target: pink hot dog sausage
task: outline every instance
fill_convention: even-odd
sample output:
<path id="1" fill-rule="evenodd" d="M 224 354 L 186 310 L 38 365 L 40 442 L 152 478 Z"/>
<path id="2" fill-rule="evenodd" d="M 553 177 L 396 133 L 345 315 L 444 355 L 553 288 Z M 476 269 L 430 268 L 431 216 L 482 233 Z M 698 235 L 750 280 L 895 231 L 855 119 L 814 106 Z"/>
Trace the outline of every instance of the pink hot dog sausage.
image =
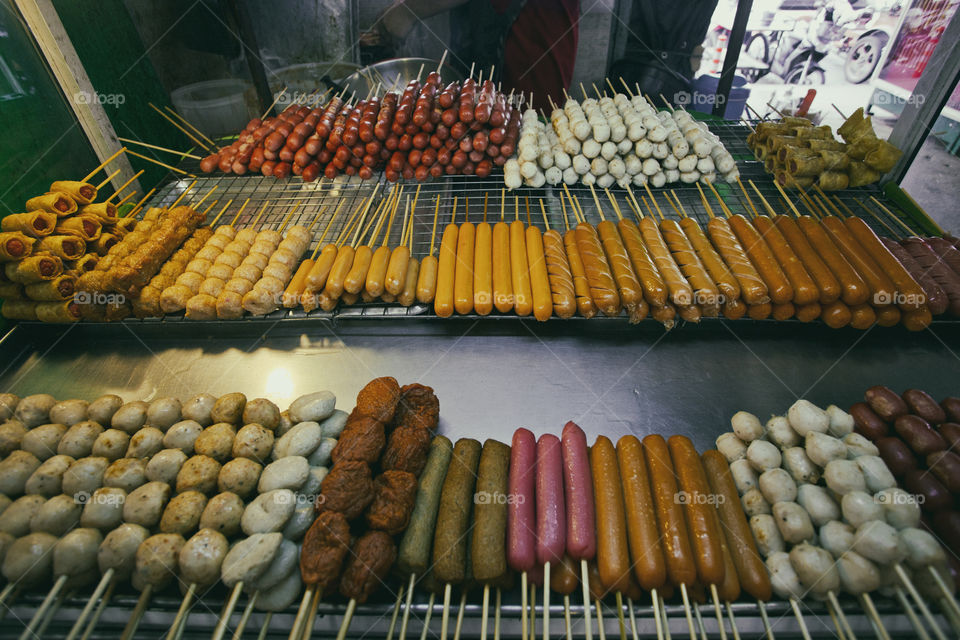
<path id="1" fill-rule="evenodd" d="M 567 553 L 575 560 L 594 559 L 596 549 L 595 510 L 592 481 L 586 437 L 582 429 L 573 422 L 568 422 L 563 429 L 561 439 L 565 495 Z"/>
<path id="2" fill-rule="evenodd" d="M 537 561 L 541 565 L 547 562 L 560 563 L 564 555 L 566 546 L 566 526 L 563 481 L 563 468 L 560 439 L 551 434 L 542 435 L 537 443 L 536 480 L 537 543 L 536 547 Z"/>
<path id="3" fill-rule="evenodd" d="M 536 442 L 534 433 L 521 427 L 513 434 L 509 475 L 509 492 L 507 528 L 507 557 L 510 568 L 518 572 L 528 571 L 534 567 L 536 558 L 536 516 L 535 512 Z"/>

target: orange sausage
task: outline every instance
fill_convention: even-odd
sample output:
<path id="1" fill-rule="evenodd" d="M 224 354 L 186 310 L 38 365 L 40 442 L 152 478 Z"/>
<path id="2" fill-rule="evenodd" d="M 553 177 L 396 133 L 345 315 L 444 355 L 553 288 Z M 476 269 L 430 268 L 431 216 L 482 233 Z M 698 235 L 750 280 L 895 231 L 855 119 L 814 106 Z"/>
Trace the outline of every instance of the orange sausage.
<path id="1" fill-rule="evenodd" d="M 732 320 L 740 319 L 746 315 L 748 308 L 746 304 L 741 299 L 732 299 L 724 303 L 723 308 L 723 314 L 725 318 Z"/>
<path id="2" fill-rule="evenodd" d="M 457 260 L 458 232 L 459 228 L 456 224 L 452 223 L 446 226 L 443 233 L 439 251 L 437 276 L 436 293 L 434 300 L 434 306 L 436 314 L 441 317 L 450 317 L 454 311 L 454 297 L 455 275 Z"/>
<path id="3" fill-rule="evenodd" d="M 896 287 L 890 278 L 870 256 L 846 227 L 841 219 L 833 216 L 825 216 L 822 221 L 823 226 L 827 228 L 836 244 L 841 250 L 849 262 L 861 276 L 871 291 L 872 299 L 867 302 L 876 306 L 887 306 L 891 304 L 896 291 Z"/>
<path id="4" fill-rule="evenodd" d="M 544 322 L 549 319 L 553 312 L 552 297 L 542 235 L 538 227 L 530 226 L 526 228 L 526 243 L 527 259 L 532 295 L 534 317 L 540 322 Z"/>
<path id="5" fill-rule="evenodd" d="M 366 277 L 370 267 L 372 259 L 373 251 L 370 246 L 364 245 L 356 249 L 352 266 L 345 279 L 343 287 L 345 292 L 356 295 L 363 289 L 366 281 Z"/>
<path id="6" fill-rule="evenodd" d="M 651 307 L 663 307 L 667 302 L 667 288 L 643 241 L 639 228 L 633 221 L 624 218 L 618 221 L 617 226 L 637 277 L 643 289 L 645 299 Z"/>
<path id="7" fill-rule="evenodd" d="M 799 216 L 797 223 L 816 252 L 841 284 L 841 299 L 847 305 L 856 305 L 866 303 L 870 296 L 870 290 L 865 282 L 836 246 L 820 223 L 810 216 Z"/>
<path id="8" fill-rule="evenodd" d="M 338 254 L 338 247 L 334 244 L 327 244 L 321 251 L 307 276 L 306 283 L 306 289 L 310 291 L 320 291 L 324 289 L 328 277 Z"/>
<path id="9" fill-rule="evenodd" d="M 641 443 L 634 435 L 625 435 L 617 442 L 617 452 L 626 512 L 628 540 L 633 564 L 634 573 L 641 587 L 646 590 L 662 588 L 666 581 L 666 566 L 656 521 L 656 512 L 651 491 L 651 485 Z"/>
<path id="10" fill-rule="evenodd" d="M 701 308 L 703 315 L 707 317 L 718 317 L 721 299 L 719 292 L 714 282 L 680 226 L 674 219 L 663 219 L 660 224 L 661 233 L 676 263 L 694 291 L 694 300 Z"/>
<path id="11" fill-rule="evenodd" d="M 675 325 L 675 319 L 677 314 L 676 309 L 671 303 L 667 302 L 661 307 L 651 307 L 651 316 L 657 321 L 664 325 L 665 330 L 671 330 Z"/>
<path id="12" fill-rule="evenodd" d="M 557 593 L 564 595 L 569 595 L 573 593 L 579 585 L 579 578 L 577 567 L 569 556 L 565 555 L 560 563 L 551 563 L 551 567 L 550 588 Z"/>
<path id="13" fill-rule="evenodd" d="M 795 315 L 796 309 L 795 305 L 791 302 L 780 304 L 773 304 L 771 315 L 774 320 L 783 321 L 793 317 Z"/>
<path id="14" fill-rule="evenodd" d="M 630 569 L 630 558 L 627 539 L 627 529 L 625 512 L 616 452 L 611 441 L 603 436 L 599 436 L 590 450 L 590 459 L 594 490 L 597 523 L 601 525 L 597 529 L 597 562 L 600 578 L 605 588 L 611 591 L 625 591 L 629 583 Z"/>
<path id="15" fill-rule="evenodd" d="M 691 440 L 685 436 L 675 435 L 669 438 L 668 445 L 674 469 L 677 474 L 680 488 L 687 495 L 687 500 L 683 502 L 683 506 L 698 576 L 699 582 L 705 585 L 717 585 L 722 584 L 724 577 L 723 551 L 720 545 L 720 533 L 712 516 L 713 506 L 711 498 L 711 491 L 697 452 Z"/>
<path id="16" fill-rule="evenodd" d="M 921 331 L 927 328 L 932 321 L 932 315 L 927 307 L 922 307 L 921 309 L 902 312 L 902 323 L 905 328 L 910 331 Z"/>
<path id="17" fill-rule="evenodd" d="M 850 327 L 864 331 L 876 323 L 877 317 L 873 307 L 866 305 L 859 305 L 855 307 L 851 307 L 851 316 Z"/>
<path id="18" fill-rule="evenodd" d="M 418 279 L 420 268 L 420 262 L 414 258 L 407 261 L 407 271 L 404 283 L 404 288 L 396 300 L 403 306 L 408 307 L 412 305 L 416 298 L 418 283 Z"/>
<path id="19" fill-rule="evenodd" d="M 514 308 L 518 316 L 529 316 L 533 310 L 532 290 L 530 280 L 530 274 L 527 263 L 528 259 L 526 247 L 524 223 L 516 219 L 510 226 L 510 266 L 515 304 Z"/>
<path id="20" fill-rule="evenodd" d="M 820 293 L 819 302 L 823 304 L 828 304 L 838 299 L 841 294 L 841 285 L 834 275 L 811 245 L 794 219 L 784 215 L 777 215 L 774 219 L 774 223 L 796 254 L 814 281 Z"/>
<path id="21" fill-rule="evenodd" d="M 352 246 L 347 245 L 339 247 L 334 261 L 328 275 L 323 291 L 326 297 L 333 301 L 334 306 L 344 291 L 344 282 L 353 264 L 355 252 Z"/>
<path id="22" fill-rule="evenodd" d="M 716 283 L 717 288 L 727 301 L 736 300 L 741 297 L 741 289 L 737 280 L 711 244 L 698 222 L 694 218 L 687 217 L 680 220 L 679 224 L 707 271 L 712 280 Z"/>
<path id="23" fill-rule="evenodd" d="M 663 278 L 669 293 L 670 301 L 679 307 L 693 304 L 693 289 L 680 270 L 665 242 L 653 218 L 645 217 L 640 220 L 639 227 L 643 239 L 650 255 Z"/>
<path id="24" fill-rule="evenodd" d="M 767 602 L 772 596 L 772 588 L 767 570 L 757 549 L 726 460 L 717 450 L 711 450 L 704 453 L 701 458 L 708 481 L 713 492 L 716 496 L 717 512 L 723 533 L 737 571 L 740 587 L 754 598 Z"/>
<path id="25" fill-rule="evenodd" d="M 473 303 L 474 310 L 480 315 L 487 315 L 493 310 L 492 267 L 492 229 L 489 223 L 482 222 L 476 225 L 475 236 L 474 262 Z"/>
<path id="26" fill-rule="evenodd" d="M 702 312 L 700 306 L 693 304 L 695 305 L 679 306 L 677 308 L 678 314 L 684 321 L 698 323 L 702 318 Z"/>
<path id="27" fill-rule="evenodd" d="M 845 226 L 891 280 L 896 287 L 899 294 L 897 304 L 902 310 L 920 309 L 925 303 L 926 296 L 922 287 L 883 243 L 876 234 L 861 218 L 851 217 L 844 221 Z M 893 317 L 891 313 L 885 321 L 889 321 Z"/>
<path id="28" fill-rule="evenodd" d="M 564 245 L 563 239 L 556 230 L 550 229 L 543 233 L 542 237 L 554 312 L 561 318 L 570 318 L 577 312 L 576 296 L 573 278 Z"/>
<path id="29" fill-rule="evenodd" d="M 764 240 L 747 218 L 740 214 L 736 214 L 728 219 L 730 225 L 751 261 L 767 287 L 771 302 L 776 303 L 783 303 L 791 301 L 794 296 L 794 291 L 789 281 Z"/>
<path id="30" fill-rule="evenodd" d="M 421 303 L 428 304 L 434 301 L 436 292 L 439 266 L 438 259 L 431 255 L 423 258 L 419 265 L 419 270 L 416 289 L 416 299 Z"/>
<path id="31" fill-rule="evenodd" d="M 665 555 L 668 578 L 673 585 L 693 585 L 697 577 L 697 570 L 683 511 L 677 500 L 678 490 L 675 471 L 672 464 L 669 448 L 662 436 L 655 434 L 646 436 L 643 440 L 644 455 L 649 471 L 660 534 Z M 598 522 L 604 521 L 598 518 Z"/>
<path id="32" fill-rule="evenodd" d="M 404 291 L 410 256 L 410 249 L 406 246 L 400 246 L 393 249 L 388 264 L 385 280 L 385 288 L 388 293 L 395 296 L 399 296 Z"/>
<path id="33" fill-rule="evenodd" d="M 385 284 L 389 262 L 391 258 L 391 250 L 385 246 L 380 246 L 373 254 L 369 268 L 366 277 L 365 290 L 368 295 L 375 299 L 383 295 L 385 290 Z"/>
<path id="34" fill-rule="evenodd" d="M 852 318 L 851 308 L 843 302 L 839 300 L 827 305 L 823 305 L 821 313 L 821 318 L 826 325 L 832 328 L 841 328 L 849 324 Z"/>
<path id="35" fill-rule="evenodd" d="M 502 313 L 508 313 L 514 308 L 514 301 L 511 268 L 510 237 L 510 226 L 503 222 L 499 222 L 494 225 L 492 233 L 492 283 L 494 299 L 494 306 Z"/>
<path id="36" fill-rule="evenodd" d="M 596 316 L 597 310 L 590 293 L 589 284 L 586 277 L 585 270 L 576 245 L 576 231 L 571 229 L 564 236 L 564 247 L 569 262 L 577 303 L 577 307 L 581 317 L 590 318 Z"/>
<path id="37" fill-rule="evenodd" d="M 747 314 L 749 318 L 756 320 L 761 320 L 769 318 L 772 312 L 773 307 L 772 303 L 768 302 L 766 303 L 752 305 L 748 305 Z"/>
<path id="38" fill-rule="evenodd" d="M 475 226 L 469 222 L 464 222 L 459 227 L 457 239 L 456 258 L 454 273 L 454 307 L 457 313 L 464 315 L 469 314 L 473 308 L 474 261 L 475 243 Z"/>
<path id="39" fill-rule="evenodd" d="M 638 322 L 644 318 L 648 311 L 648 306 L 643 296 L 641 286 L 633 269 L 629 256 L 615 224 L 610 221 L 602 221 L 597 226 L 597 231 L 607 259 L 614 277 L 619 293 L 621 302 L 630 315 L 630 322 Z"/>
<path id="40" fill-rule="evenodd" d="M 798 305 L 809 304 L 820 299 L 820 292 L 815 282 L 796 254 L 770 217 L 761 215 L 754 218 L 753 222 L 759 232 L 767 243 L 790 283 L 793 289 L 794 294 L 792 302 Z"/>
<path id="41" fill-rule="evenodd" d="M 819 303 L 815 302 L 810 304 L 797 306 L 795 312 L 795 317 L 802 322 L 811 322 L 820 316 L 822 312 L 822 307 Z"/>
<path id="42" fill-rule="evenodd" d="M 714 245 L 739 283 L 744 302 L 751 305 L 769 302 L 769 297 L 767 287 L 736 238 L 726 219 L 719 218 L 711 218 L 708 223 L 707 230 Z"/>
<path id="43" fill-rule="evenodd" d="M 621 303 L 611 269 L 606 259 L 597 233 L 593 226 L 586 223 L 579 223 L 576 228 L 576 245 L 590 289 L 590 294 L 599 310 L 607 316 L 614 316 L 619 314 L 621 310 Z"/>
<path id="44" fill-rule="evenodd" d="M 299 266 L 297 270 L 291 279 L 283 294 L 282 303 L 285 308 L 293 308 L 299 306 L 301 297 L 306 285 L 306 278 L 314 264 L 314 260 L 310 259 L 305 259 Z"/>
<path id="45" fill-rule="evenodd" d="M 894 326 L 900 322 L 902 314 L 899 308 L 895 306 L 888 307 L 884 307 L 876 310 L 877 322 L 878 325 L 884 327 L 889 327 Z"/>
<path id="46" fill-rule="evenodd" d="M 736 568 L 731 551 L 729 547 L 718 515 L 716 509 L 711 509 L 710 514 L 714 521 L 714 526 L 719 533 L 718 537 L 722 551 L 724 566 L 724 579 L 722 583 L 717 585 L 718 595 L 720 600 L 727 603 L 735 601 L 739 597 L 741 590 Z"/>

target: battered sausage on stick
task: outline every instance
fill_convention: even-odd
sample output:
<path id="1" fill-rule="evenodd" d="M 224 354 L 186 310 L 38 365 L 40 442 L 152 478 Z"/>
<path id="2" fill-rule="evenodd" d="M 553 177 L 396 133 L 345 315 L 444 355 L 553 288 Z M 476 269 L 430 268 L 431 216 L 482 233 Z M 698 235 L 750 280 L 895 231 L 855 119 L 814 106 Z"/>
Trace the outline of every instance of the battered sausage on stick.
<path id="1" fill-rule="evenodd" d="M 445 228 L 442 236 L 439 254 L 434 305 L 435 313 L 440 317 L 450 317 L 454 310 L 455 284 L 455 274 L 457 266 L 457 252 L 459 228 L 455 221 L 456 217 L 457 197 L 454 198 L 451 216 L 451 221 Z"/>
<path id="2" fill-rule="evenodd" d="M 304 292 L 311 295 L 318 291 L 322 291 L 325 286 L 328 275 L 336 258 L 338 246 L 343 240 L 359 212 L 359 207 L 347 220 L 338 236 L 330 243 L 323 246 L 306 276 Z M 333 220 L 339 213 L 344 202 L 342 198 L 333 213 L 327 228 L 328 229 Z"/>
<path id="3" fill-rule="evenodd" d="M 608 438 L 599 436 L 590 451 L 596 508 L 597 521 L 601 524 L 597 533 L 597 562 L 602 584 L 609 590 L 623 592 L 628 589 L 630 581 L 630 558 L 627 537 L 627 526 L 616 451 Z"/>
<path id="4" fill-rule="evenodd" d="M 464 438 L 455 444 L 451 461 L 444 480 L 440 500 L 433 551 L 433 574 L 438 582 L 448 584 L 460 584 L 466 577 L 466 561 L 469 521 L 472 508 L 477 467 L 481 451 L 481 445 L 479 441 Z"/>
<path id="5" fill-rule="evenodd" d="M 818 221 L 811 217 L 805 215 L 797 217 L 797 223 L 812 246 L 840 283 L 842 289 L 840 298 L 845 305 L 852 306 L 866 303 L 870 296 L 870 290 L 862 278 L 847 260 Z"/>
<path id="6" fill-rule="evenodd" d="M 353 265 L 355 253 L 353 246 L 359 241 L 363 225 L 379 186 L 379 183 L 374 189 L 364 206 L 356 224 L 356 230 L 352 241 L 349 245 L 345 244 L 338 247 L 337 254 L 328 274 L 323 290 L 324 296 L 335 303 L 344 292 L 345 281 Z"/>
<path id="7" fill-rule="evenodd" d="M 411 306 L 416 299 L 420 268 L 420 261 L 415 258 L 410 258 L 407 263 L 407 271 L 403 289 L 401 293 L 397 298 L 398 302 L 403 306 L 407 307 Z M 408 234 L 408 248 L 412 253 L 413 225 L 413 219 L 411 218 L 410 228 Z"/>
<path id="8" fill-rule="evenodd" d="M 704 585 L 719 585 L 723 583 L 724 571 L 723 554 L 719 539 L 720 532 L 716 529 L 712 514 L 713 507 L 709 498 L 711 492 L 697 452 L 689 438 L 684 436 L 674 435 L 667 441 L 674 469 L 677 473 L 680 487 L 687 497 L 683 505 L 700 583 Z"/>
<path id="9" fill-rule="evenodd" d="M 656 519 L 656 511 L 651 490 L 650 479 L 641 443 L 634 435 L 622 436 L 617 445 L 617 452 L 626 509 L 627 531 L 634 573 L 641 587 L 646 590 L 660 589 L 666 584 L 667 572 Z"/>
<path id="10" fill-rule="evenodd" d="M 758 551 L 743 509 L 726 459 L 717 450 L 711 450 L 704 453 L 701 458 L 712 491 L 716 497 L 716 509 L 737 573 L 741 588 L 759 601 L 768 601 L 772 596 L 772 589 L 768 572 Z"/>
<path id="11" fill-rule="evenodd" d="M 384 289 L 388 295 L 399 296 L 403 291 L 405 284 L 411 253 L 408 243 L 408 232 L 412 235 L 412 211 L 408 202 L 405 212 L 400 244 L 390 253 L 385 276 Z M 411 219 L 408 226 L 408 215 Z M 416 197 L 413 204 L 415 209 Z"/>
<path id="12" fill-rule="evenodd" d="M 576 231 L 567 225 L 567 230 L 563 238 L 565 251 L 570 265 L 571 274 L 573 281 L 577 304 L 577 308 L 581 316 L 589 319 L 596 315 L 597 309 L 590 294 L 590 289 L 584 266 L 579 254 L 576 243 Z M 564 218 L 567 223 L 566 212 L 564 208 Z M 563 205 L 563 199 L 560 204 Z"/>
<path id="13" fill-rule="evenodd" d="M 399 189 L 395 198 L 392 194 L 378 207 L 370 221 L 369 225 L 360 236 L 359 242 L 363 241 L 367 231 L 372 229 L 372 235 L 368 238 L 366 243 L 355 249 L 353 263 L 344 281 L 343 290 L 351 294 L 358 294 L 364 289 L 373 258 L 373 247 L 385 220 L 395 214 L 400 195 Z"/>
<path id="14" fill-rule="evenodd" d="M 525 241 L 527 253 L 527 261 L 530 277 L 534 317 L 541 322 L 547 321 L 553 312 L 552 292 L 544 246 L 544 239 L 539 229 L 532 225 L 526 227 L 526 236 Z"/>
<path id="15" fill-rule="evenodd" d="M 570 265 L 568 261 L 562 237 L 557 231 L 550 228 L 542 198 L 540 204 L 545 226 L 542 238 L 552 300 L 553 311 L 561 318 L 570 318 L 577 312 L 576 295 Z"/>
<path id="16" fill-rule="evenodd" d="M 646 436 L 643 440 L 644 455 L 649 472 L 659 528 L 665 554 L 669 581 L 674 585 L 693 585 L 697 577 L 697 570 L 682 508 L 676 499 L 678 488 L 668 446 L 662 436 L 654 434 Z"/>
<path id="17" fill-rule="evenodd" d="M 486 316 L 493 310 L 493 285 L 492 228 L 486 219 L 487 215 L 487 200 L 489 194 L 485 193 L 484 198 L 483 218 L 482 222 L 476 225 L 475 236 L 473 274 L 473 308 L 479 315 Z"/>
<path id="18" fill-rule="evenodd" d="M 529 316 L 533 310 L 533 300 L 524 226 L 519 217 L 519 199 L 515 196 L 515 219 L 510 225 L 510 265 L 513 291 L 515 304 L 514 309 L 518 316 Z"/>
<path id="19" fill-rule="evenodd" d="M 733 215 L 714 188 L 714 194 L 727 217 L 729 224 L 749 258 L 766 285 L 772 303 L 781 304 L 792 301 L 794 297 L 794 290 L 779 264 L 761 235 L 745 216 L 739 214 Z"/>
<path id="20" fill-rule="evenodd" d="M 709 317 L 715 317 L 719 315 L 720 298 L 718 289 L 680 226 L 675 220 L 665 218 L 647 185 L 651 201 L 661 217 L 660 230 L 665 241 L 675 261 L 693 289 L 696 303 L 702 309 L 703 315 Z"/>
<path id="21" fill-rule="evenodd" d="M 391 234 L 393 222 L 401 195 L 398 195 L 385 233 L 383 237 L 381 246 L 374 251 L 366 277 L 364 289 L 369 296 L 375 299 L 381 297 L 385 291 L 388 270 L 393 253 L 387 245 Z M 410 202 L 408 196 L 404 212 L 404 226 L 406 223 L 406 217 L 409 211 Z"/>
<path id="22" fill-rule="evenodd" d="M 430 251 L 428 255 L 421 260 L 419 270 L 416 291 L 416 297 L 418 301 L 424 304 L 428 304 L 434 301 L 436 292 L 438 269 L 438 262 L 437 258 L 433 256 L 434 245 L 436 236 L 436 229 L 439 211 L 439 196 L 436 197 L 435 212 L 432 229 Z"/>
<path id="23" fill-rule="evenodd" d="M 457 313 L 464 315 L 469 314 L 473 309 L 473 294 L 476 241 L 476 228 L 469 220 L 469 200 L 465 200 L 465 215 L 464 222 L 459 226 L 456 247 L 456 259 L 454 275 L 454 308 Z M 441 243 L 441 261 L 443 256 L 443 247 Z"/>
<path id="24" fill-rule="evenodd" d="M 739 300 L 742 292 L 739 283 L 712 245 L 698 222 L 694 219 L 687 216 L 684 207 L 672 189 L 670 193 L 675 200 L 674 208 L 681 217 L 679 225 L 706 269 L 708 275 L 715 283 L 718 290 L 723 296 L 726 305 Z"/>
<path id="25" fill-rule="evenodd" d="M 661 275 L 653 261 L 647 248 L 643 241 L 641 233 L 635 222 L 623 217 L 618 207 L 614 206 L 619 218 L 617 226 L 624 244 L 644 293 L 645 299 L 653 309 L 667 305 L 667 288 Z"/>
<path id="26" fill-rule="evenodd" d="M 630 322 L 638 322 L 648 315 L 649 308 L 644 298 L 640 284 L 632 266 L 630 259 L 616 225 L 612 222 L 605 219 L 595 190 L 591 184 L 591 189 L 601 221 L 597 226 L 597 231 L 603 247 L 605 255 L 609 264 L 619 291 L 620 301 L 627 310 L 630 317 Z"/>
<path id="27" fill-rule="evenodd" d="M 510 235 L 510 226 L 504 221 L 505 191 L 501 189 L 501 212 L 500 221 L 494 225 L 492 232 L 492 282 L 494 301 L 494 306 L 502 313 L 507 313 L 514 308 L 514 299 L 511 266 Z"/>
<path id="28" fill-rule="evenodd" d="M 475 580 L 488 584 L 502 578 L 507 573 L 506 551 L 507 503 L 502 499 L 508 495 L 508 480 L 510 457 L 510 447 L 496 440 L 488 439 L 484 444 L 479 460 L 476 490 L 477 498 L 474 508 L 474 525 L 471 544 L 472 573 Z"/>
<path id="29" fill-rule="evenodd" d="M 417 492 L 409 523 L 399 546 L 397 565 L 400 570 L 406 573 L 424 575 L 430 565 L 431 551 L 443 484 L 450 462 L 453 450 L 452 444 L 446 437 L 439 435 L 433 438 L 424 468 L 419 479 Z"/>
<path id="30" fill-rule="evenodd" d="M 639 204 L 633 195 L 631 190 L 627 189 L 630 194 L 635 214 L 638 218 L 638 226 L 644 242 L 667 287 L 670 300 L 673 304 L 683 307 L 692 305 L 694 300 L 692 287 L 681 272 L 670 252 L 653 218 L 643 216 Z"/>
<path id="31" fill-rule="evenodd" d="M 712 209 L 698 183 L 701 199 L 710 218 L 707 225 L 707 231 L 714 245 L 739 283 L 744 302 L 748 305 L 756 305 L 770 303 L 767 287 L 738 241 L 727 220 L 720 217 L 714 216 Z"/>

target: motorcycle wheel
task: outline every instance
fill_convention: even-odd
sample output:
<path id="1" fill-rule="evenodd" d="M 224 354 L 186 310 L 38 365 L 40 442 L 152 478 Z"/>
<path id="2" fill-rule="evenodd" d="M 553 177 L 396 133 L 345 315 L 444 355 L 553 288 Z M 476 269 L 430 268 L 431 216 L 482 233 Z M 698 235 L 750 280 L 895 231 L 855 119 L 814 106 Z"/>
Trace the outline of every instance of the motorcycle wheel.
<path id="1" fill-rule="evenodd" d="M 844 76 L 850 82 L 856 84 L 866 81 L 873 73 L 880 59 L 885 40 L 876 35 L 868 35 L 860 39 L 851 47 L 844 65 Z"/>
<path id="2" fill-rule="evenodd" d="M 808 71 L 806 76 L 801 84 L 801 78 L 804 68 L 802 64 L 790 70 L 784 79 L 786 84 L 820 85 L 825 84 L 825 74 L 824 70 L 818 67 L 811 67 Z"/>
<path id="3" fill-rule="evenodd" d="M 759 33 L 755 33 L 748 39 L 744 50 L 751 56 L 767 64 L 770 64 L 769 55 L 769 45 L 764 35 Z"/>

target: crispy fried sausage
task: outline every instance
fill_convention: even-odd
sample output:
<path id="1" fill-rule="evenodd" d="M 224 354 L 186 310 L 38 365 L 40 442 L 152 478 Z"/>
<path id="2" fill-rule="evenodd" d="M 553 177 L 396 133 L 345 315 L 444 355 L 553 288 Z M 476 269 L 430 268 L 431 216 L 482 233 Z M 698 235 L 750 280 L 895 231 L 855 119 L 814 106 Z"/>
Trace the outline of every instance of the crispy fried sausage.
<path id="1" fill-rule="evenodd" d="M 529 316 L 533 310 L 533 303 L 524 226 L 521 221 L 516 220 L 509 225 L 510 265 L 515 306 L 515 312 L 520 316 Z"/>
<path id="2" fill-rule="evenodd" d="M 476 225 L 473 271 L 473 309 L 480 315 L 487 315 L 493 310 L 492 259 L 492 229 L 488 222 L 482 222 Z"/>
<path id="3" fill-rule="evenodd" d="M 724 571 L 723 553 L 719 538 L 720 534 L 711 515 L 714 508 L 709 498 L 711 493 L 699 456 L 690 439 L 684 436 L 674 435 L 667 441 L 674 469 L 677 473 L 681 490 L 687 495 L 683 505 L 699 580 L 702 585 L 719 585 L 723 583 Z"/>
<path id="4" fill-rule="evenodd" d="M 514 301 L 511 268 L 510 237 L 510 226 L 504 222 L 499 222 L 494 225 L 492 232 L 492 281 L 494 306 L 502 313 L 507 313 L 513 309 Z"/>
<path id="5" fill-rule="evenodd" d="M 627 537 L 627 526 L 616 452 L 610 440 L 603 436 L 599 436 L 590 450 L 590 454 L 597 518 L 597 522 L 601 525 L 597 532 L 597 562 L 602 584 L 609 590 L 623 592 L 628 588 L 630 571 L 630 558 Z"/>
<path id="6" fill-rule="evenodd" d="M 741 290 L 739 283 L 711 244 L 698 222 L 694 218 L 684 217 L 679 224 L 706 269 L 709 276 L 716 284 L 718 290 L 724 297 L 726 303 L 740 298 Z"/>
<path id="7" fill-rule="evenodd" d="M 457 313 L 464 315 L 469 314 L 473 309 L 473 297 L 475 250 L 475 242 L 476 230 L 474 224 L 467 221 L 459 226 L 456 249 L 456 260 L 454 274 L 454 307 Z"/>
<path id="8" fill-rule="evenodd" d="M 679 268 L 658 228 L 655 220 L 650 217 L 640 219 L 639 228 L 642 236 L 650 255 L 663 278 L 668 290 L 670 301 L 677 306 L 688 306 L 693 304 L 693 289 Z"/>
<path id="9" fill-rule="evenodd" d="M 720 297 L 718 289 L 682 229 L 676 221 L 671 219 L 663 219 L 660 224 L 660 229 L 664 239 L 668 246 L 674 259 L 694 291 L 694 301 L 701 307 L 703 314 L 708 317 L 715 317 L 719 315 Z"/>
<path id="10" fill-rule="evenodd" d="M 797 223 L 814 249 L 841 284 L 841 299 L 845 305 L 856 305 L 866 303 L 870 296 L 870 290 L 861 276 L 847 260 L 818 221 L 810 216 L 799 216 Z"/>
<path id="11" fill-rule="evenodd" d="M 591 318 L 596 315 L 597 309 L 590 294 L 590 289 L 583 263 L 580 257 L 576 242 L 576 230 L 570 229 L 564 236 L 564 247 L 569 263 L 574 286 L 578 311 L 585 318 Z"/>
<path id="12" fill-rule="evenodd" d="M 529 270 L 534 316 L 538 321 L 543 322 L 549 319 L 553 312 L 552 295 L 545 254 L 543 237 L 539 229 L 534 226 L 528 226 L 526 230 L 526 237 L 527 263 Z"/>
<path id="13" fill-rule="evenodd" d="M 611 270 L 603 251 L 598 235 L 594 227 L 586 223 L 579 223 L 575 229 L 577 249 L 589 284 L 591 296 L 597 308 L 607 316 L 614 316 L 619 314 L 621 309 L 621 302 Z"/>
<path id="14" fill-rule="evenodd" d="M 561 318 L 568 318 L 573 316 L 577 311 L 575 290 L 569 262 L 568 261 L 562 238 L 557 230 L 549 229 L 543 233 L 542 238 L 552 299 L 553 311 Z"/>
<path id="15" fill-rule="evenodd" d="M 447 225 L 443 232 L 439 252 L 434 308 L 437 315 L 441 317 L 449 317 L 454 313 L 455 275 L 457 263 L 457 251 L 459 227 L 454 222 Z M 421 277 L 423 274 L 423 268 L 421 268 Z"/>
<path id="16" fill-rule="evenodd" d="M 789 244 L 815 283 L 820 293 L 819 302 L 823 304 L 828 304 L 838 299 L 842 293 L 840 283 L 808 241 L 794 219 L 784 215 L 777 215 L 774 219 L 774 224 Z"/>
<path id="17" fill-rule="evenodd" d="M 653 307 L 662 307 L 667 301 L 667 290 L 662 277 L 652 259 L 643 241 L 639 228 L 632 220 L 620 219 L 617 224 L 626 250 L 629 255 L 638 279 L 642 287 L 646 301 Z"/>
<path id="18" fill-rule="evenodd" d="M 820 292 L 815 282 L 793 249 L 770 217 L 763 215 L 754 217 L 753 223 L 767 243 L 793 288 L 794 296 L 792 302 L 797 305 L 803 305 L 812 303 L 820 299 Z"/>
<path id="19" fill-rule="evenodd" d="M 602 221 L 596 227 L 608 262 L 610 266 L 619 291 L 621 302 L 630 315 L 630 322 L 638 322 L 646 316 L 648 311 L 648 306 L 643 296 L 642 288 L 634 271 L 627 251 L 616 225 L 611 221 Z"/>
<path id="20" fill-rule="evenodd" d="M 849 262 L 865 281 L 872 294 L 872 299 L 867 301 L 876 306 L 886 306 L 892 303 L 896 288 L 892 281 L 851 233 L 840 218 L 832 216 L 825 216 L 822 221 L 822 225 L 827 229 L 835 242 Z"/>
<path id="21" fill-rule="evenodd" d="M 707 230 L 711 240 L 739 283 L 744 302 L 749 305 L 755 305 L 770 302 L 767 287 L 736 238 L 727 220 L 714 217 L 709 220 Z"/>
<path id="22" fill-rule="evenodd" d="M 742 215 L 736 214 L 728 219 L 730 225 L 757 271 L 766 285 L 772 303 L 785 303 L 791 301 L 794 296 L 793 288 L 773 254 L 761 235 L 748 219 Z"/>
<path id="23" fill-rule="evenodd" d="M 634 573 L 642 588 L 648 590 L 661 588 L 666 582 L 666 566 L 657 526 L 655 506 L 653 500 L 649 475 L 640 441 L 633 435 L 622 436 L 617 445 L 617 452 L 626 509 L 627 529 Z"/>
<path id="24" fill-rule="evenodd" d="M 678 488 L 668 446 L 662 436 L 654 434 L 646 436 L 643 440 L 644 455 L 649 472 L 660 533 L 663 543 L 669 580 L 675 587 L 684 584 L 690 586 L 697 580 L 697 569 L 690 543 L 683 511 L 677 499 Z"/>

